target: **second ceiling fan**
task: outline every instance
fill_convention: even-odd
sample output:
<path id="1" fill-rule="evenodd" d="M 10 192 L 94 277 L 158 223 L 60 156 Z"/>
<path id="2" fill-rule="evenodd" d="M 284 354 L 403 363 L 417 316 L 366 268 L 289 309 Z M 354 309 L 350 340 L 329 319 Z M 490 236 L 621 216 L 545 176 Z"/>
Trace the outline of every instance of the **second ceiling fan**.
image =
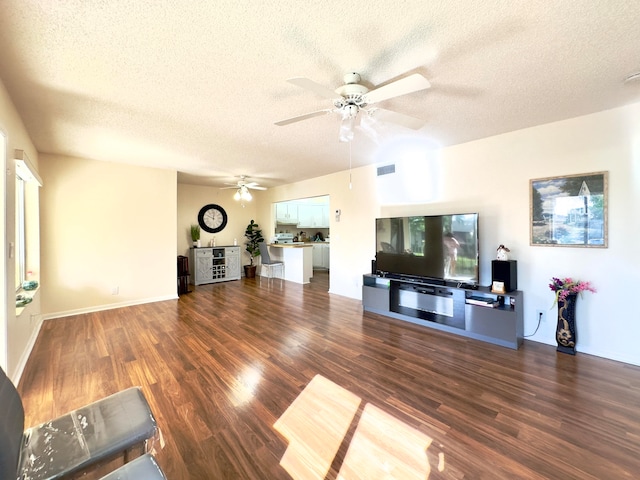
<path id="1" fill-rule="evenodd" d="M 421 75 L 416 73 L 383 86 L 370 90 L 365 86 L 360 84 L 361 77 L 358 73 L 353 72 L 345 74 L 343 78 L 345 84 L 333 90 L 306 78 L 298 77 L 287 80 L 288 82 L 332 100 L 334 108 L 325 109 L 312 112 L 276 122 L 276 125 L 282 126 L 319 116 L 332 113 L 338 114 L 341 119 L 339 139 L 347 143 L 352 140 L 354 127 L 359 121 L 376 120 L 394 123 L 412 129 L 417 130 L 425 124 L 423 120 L 393 111 L 375 107 L 374 104 L 396 97 L 430 88 L 430 82 Z"/>
<path id="2" fill-rule="evenodd" d="M 230 186 L 220 188 L 223 189 L 236 189 L 236 193 L 234 195 L 234 200 L 238 201 L 242 200 L 251 201 L 252 196 L 249 189 L 260 190 L 266 190 L 266 187 L 259 186 L 259 184 L 255 182 L 247 182 L 248 177 L 244 175 L 240 175 L 240 180 L 235 183 L 229 183 L 225 182 L 225 184 Z"/>

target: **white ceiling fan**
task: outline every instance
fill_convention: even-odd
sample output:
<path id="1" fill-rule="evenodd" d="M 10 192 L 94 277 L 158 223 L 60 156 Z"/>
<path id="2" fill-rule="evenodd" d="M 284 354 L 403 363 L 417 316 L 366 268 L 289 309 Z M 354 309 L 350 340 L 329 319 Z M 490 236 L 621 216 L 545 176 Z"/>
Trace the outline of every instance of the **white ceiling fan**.
<path id="1" fill-rule="evenodd" d="M 225 184 L 230 186 L 220 188 L 223 189 L 236 189 L 236 193 L 234 195 L 234 199 L 237 201 L 249 201 L 253 198 L 249 190 L 251 189 L 256 190 L 266 190 L 266 187 L 259 186 L 259 184 L 255 182 L 247 182 L 247 176 L 241 175 L 239 180 L 234 184 L 225 182 Z"/>
<path id="2" fill-rule="evenodd" d="M 378 88 L 371 90 L 360 84 L 361 77 L 358 73 L 352 72 L 344 75 L 343 79 L 345 83 L 334 91 L 307 78 L 298 77 L 286 80 L 290 83 L 318 94 L 333 101 L 334 108 L 320 110 L 276 122 L 279 127 L 318 116 L 333 113 L 337 113 L 341 118 L 340 133 L 339 137 L 341 141 L 347 142 L 353 140 L 353 127 L 361 120 L 378 120 L 394 123 L 412 129 L 417 130 L 425 124 L 423 120 L 403 114 L 373 106 L 376 103 L 392 98 L 422 90 L 428 89 L 430 85 L 429 81 L 421 75 L 416 73 Z"/>
<path id="3" fill-rule="evenodd" d="M 227 187 L 221 187 L 221 189 L 231 189 L 235 188 L 236 189 L 246 187 L 247 189 L 264 190 L 268 189 L 265 187 L 259 186 L 259 184 L 255 182 L 247 182 L 248 176 L 241 175 L 239 180 L 235 183 L 231 183 L 225 182 L 225 185 L 230 185 Z"/>

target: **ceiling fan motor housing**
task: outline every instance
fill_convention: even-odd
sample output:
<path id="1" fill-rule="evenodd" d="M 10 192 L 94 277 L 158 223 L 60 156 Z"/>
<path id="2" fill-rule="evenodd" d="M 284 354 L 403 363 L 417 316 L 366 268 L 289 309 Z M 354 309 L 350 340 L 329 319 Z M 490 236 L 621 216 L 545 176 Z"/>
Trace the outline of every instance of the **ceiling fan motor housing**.
<path id="1" fill-rule="evenodd" d="M 343 76 L 343 80 L 345 84 L 356 84 L 361 81 L 361 75 L 356 72 L 349 72 Z"/>
<path id="2" fill-rule="evenodd" d="M 354 106 L 356 110 L 352 115 L 358 114 L 357 113 L 357 109 L 365 107 L 368 104 L 364 95 L 370 90 L 366 87 L 356 83 L 349 83 L 337 88 L 335 91 L 341 98 L 335 100 L 333 105 L 337 108 L 342 109 L 349 106 Z M 349 74 L 344 76 L 346 81 Z M 358 77 L 359 80 L 359 75 L 355 73 Z"/>

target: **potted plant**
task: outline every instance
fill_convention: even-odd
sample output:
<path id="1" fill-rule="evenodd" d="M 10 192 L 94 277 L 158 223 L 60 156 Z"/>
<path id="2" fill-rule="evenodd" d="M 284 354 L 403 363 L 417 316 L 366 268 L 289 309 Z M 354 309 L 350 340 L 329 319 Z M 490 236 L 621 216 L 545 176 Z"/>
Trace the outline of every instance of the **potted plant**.
<path id="1" fill-rule="evenodd" d="M 196 224 L 192 224 L 190 228 L 192 241 L 193 241 L 193 246 L 195 247 L 199 247 L 201 246 L 200 241 L 200 236 L 201 232 L 200 230 L 200 226 Z"/>
<path id="2" fill-rule="evenodd" d="M 250 223 L 247 227 L 244 235 L 247 240 L 245 243 L 245 250 L 250 258 L 250 265 L 244 265 L 245 275 L 246 278 L 254 278 L 256 271 L 256 265 L 254 265 L 254 258 L 260 256 L 260 251 L 259 247 L 260 243 L 264 241 L 259 225 L 252 219 Z"/>

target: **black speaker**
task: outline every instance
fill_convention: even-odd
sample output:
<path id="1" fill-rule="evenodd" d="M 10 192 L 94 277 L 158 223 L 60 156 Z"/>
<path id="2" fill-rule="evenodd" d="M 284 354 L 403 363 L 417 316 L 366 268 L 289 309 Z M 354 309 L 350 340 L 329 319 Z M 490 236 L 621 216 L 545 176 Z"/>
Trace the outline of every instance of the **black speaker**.
<path id="1" fill-rule="evenodd" d="M 372 275 L 376 275 L 377 274 L 377 270 L 376 261 L 374 258 L 372 261 L 371 259 L 371 273 Z"/>
<path id="2" fill-rule="evenodd" d="M 504 261 L 498 260 L 492 260 L 492 282 L 496 281 L 503 282 L 505 287 L 505 292 L 517 290 L 517 262 L 514 260 L 508 260 Z"/>

